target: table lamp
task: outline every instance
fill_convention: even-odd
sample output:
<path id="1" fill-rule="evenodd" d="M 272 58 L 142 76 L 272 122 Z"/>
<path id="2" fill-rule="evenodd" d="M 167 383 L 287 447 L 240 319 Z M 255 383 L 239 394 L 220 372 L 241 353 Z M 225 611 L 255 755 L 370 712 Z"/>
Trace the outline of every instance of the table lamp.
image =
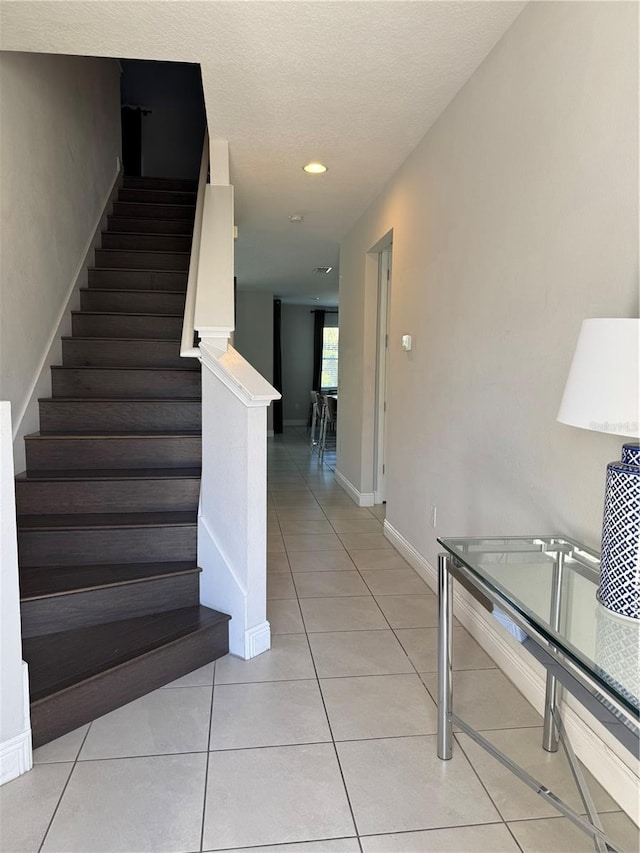
<path id="1" fill-rule="evenodd" d="M 640 436 L 639 395 L 640 319 L 600 319 L 584 320 L 583 322 L 557 419 L 566 424 L 591 430 L 632 437 Z M 601 571 L 598 595 L 600 602 L 613 613 L 638 620 L 640 616 L 640 444 L 634 443 L 623 444 L 621 461 L 608 463 L 606 476 L 601 555 Z"/>

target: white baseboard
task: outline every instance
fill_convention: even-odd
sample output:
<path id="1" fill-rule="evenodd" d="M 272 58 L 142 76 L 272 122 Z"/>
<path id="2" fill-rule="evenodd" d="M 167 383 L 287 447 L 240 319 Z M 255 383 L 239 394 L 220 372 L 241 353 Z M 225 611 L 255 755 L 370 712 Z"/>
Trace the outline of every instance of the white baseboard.
<path id="1" fill-rule="evenodd" d="M 24 709 L 23 720 L 23 731 L 14 737 L 0 743 L 0 786 L 31 770 L 33 765 L 32 752 L 32 737 L 30 723 L 29 689 L 27 664 L 23 662 L 22 666 L 23 680 L 23 705 Z"/>
<path id="2" fill-rule="evenodd" d="M 250 659 L 270 649 L 271 647 L 271 631 L 269 622 L 265 621 L 259 625 L 252 627 L 245 632 L 245 659 Z"/>
<path id="3" fill-rule="evenodd" d="M 545 689 L 545 670 L 489 613 L 459 584 L 454 584 L 454 615 L 539 713 L 543 714 Z M 640 820 L 640 805 L 637 794 L 640 777 L 604 740 L 607 736 L 598 722 L 583 707 L 564 702 L 563 707 L 563 719 L 576 755 L 637 825 Z M 385 519 L 383 526 L 384 534 L 417 573 L 433 590 L 437 592 L 437 571 L 409 541 Z M 603 736 L 598 735 L 598 729 L 603 730 Z"/>
<path id="4" fill-rule="evenodd" d="M 23 435 L 33 429 L 37 429 L 38 417 L 38 397 L 49 396 L 51 392 L 50 367 L 55 363 L 60 361 L 60 338 L 70 331 L 70 312 L 76 303 L 79 290 L 86 280 L 86 271 L 91 262 L 91 255 L 98 244 L 117 191 L 122 170 L 120 159 L 116 157 L 116 170 L 99 210 L 99 214 L 90 233 L 69 285 L 66 296 L 59 312 L 57 320 L 51 332 L 22 405 L 14 414 L 13 429 L 14 458 L 22 463 L 24 458 Z M 16 466 L 17 470 L 22 470 L 23 464 Z"/>
<path id="5" fill-rule="evenodd" d="M 355 487 L 343 474 L 336 470 L 335 473 L 335 478 L 338 483 L 360 507 L 369 507 L 375 505 L 374 493 L 365 493 L 358 491 Z"/>

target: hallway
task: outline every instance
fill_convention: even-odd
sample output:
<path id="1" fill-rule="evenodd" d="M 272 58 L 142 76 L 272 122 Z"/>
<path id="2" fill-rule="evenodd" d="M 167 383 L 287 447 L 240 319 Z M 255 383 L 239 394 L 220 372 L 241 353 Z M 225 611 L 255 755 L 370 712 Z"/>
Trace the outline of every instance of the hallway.
<path id="1" fill-rule="evenodd" d="M 334 481 L 332 455 L 321 465 L 309 451 L 306 431 L 293 429 L 268 443 L 268 614 L 273 634 L 272 650 L 248 662 L 227 656 L 34 752 L 35 770 L 2 788 L 2 851 L 173 851 L 177 853 L 252 848 L 283 853 L 413 853 L 439 851 L 479 853 L 593 850 L 590 841 L 460 733 L 450 763 L 436 759 L 436 597 L 382 535 L 382 508 L 358 508 Z M 547 755 L 540 749 L 541 719 L 460 625 L 454 630 L 456 711 L 578 808 L 577 796 L 562 754 Z M 592 787 L 606 827 L 631 851 L 636 841 L 635 829 L 601 787 Z"/>

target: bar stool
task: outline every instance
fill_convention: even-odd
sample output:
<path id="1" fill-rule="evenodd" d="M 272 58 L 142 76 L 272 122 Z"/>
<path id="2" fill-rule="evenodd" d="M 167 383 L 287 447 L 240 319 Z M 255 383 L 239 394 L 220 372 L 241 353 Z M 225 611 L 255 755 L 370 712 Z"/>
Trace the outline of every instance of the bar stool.
<path id="1" fill-rule="evenodd" d="M 333 396 L 325 395 L 323 412 L 321 424 L 319 446 L 319 456 L 322 460 L 326 447 L 326 443 L 327 431 L 330 429 L 335 435 L 337 426 L 337 399 Z"/>
<path id="2" fill-rule="evenodd" d="M 312 408 L 311 431 L 310 448 L 312 452 L 318 444 L 320 435 L 316 441 L 316 428 L 321 429 L 323 400 L 321 396 L 317 392 L 312 390 L 310 394 Z"/>

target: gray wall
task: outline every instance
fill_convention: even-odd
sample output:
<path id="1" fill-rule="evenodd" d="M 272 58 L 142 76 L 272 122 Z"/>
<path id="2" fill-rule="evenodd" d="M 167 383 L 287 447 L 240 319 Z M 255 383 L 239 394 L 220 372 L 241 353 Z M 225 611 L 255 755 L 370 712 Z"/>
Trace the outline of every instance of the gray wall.
<path id="1" fill-rule="evenodd" d="M 273 382 L 273 293 L 244 290 L 238 290 L 236 296 L 236 325 L 233 344 L 235 349 L 269 382 Z M 273 430 L 272 405 L 268 411 L 268 430 Z"/>
<path id="2" fill-rule="evenodd" d="M 282 304 L 282 370 L 283 416 L 285 425 L 306 425 L 309 413 L 313 365 L 313 352 L 314 318 L 308 305 Z"/>

